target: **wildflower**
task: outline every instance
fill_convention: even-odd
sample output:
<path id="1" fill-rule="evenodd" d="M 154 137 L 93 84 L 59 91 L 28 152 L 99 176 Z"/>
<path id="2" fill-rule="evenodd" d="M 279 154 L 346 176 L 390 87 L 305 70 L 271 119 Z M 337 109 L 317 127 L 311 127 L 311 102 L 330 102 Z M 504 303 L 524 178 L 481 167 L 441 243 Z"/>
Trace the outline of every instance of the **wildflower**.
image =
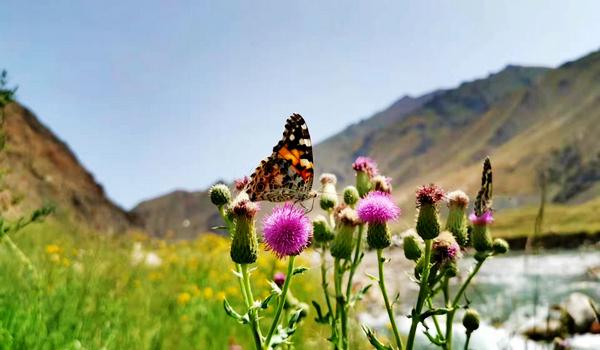
<path id="1" fill-rule="evenodd" d="M 273 281 L 277 286 L 281 288 L 285 282 L 286 276 L 283 272 L 276 272 L 273 277 Z"/>
<path id="2" fill-rule="evenodd" d="M 460 251 L 460 247 L 451 233 L 446 230 L 438 235 L 434 240 L 432 244 L 432 253 L 433 251 L 432 259 L 436 264 L 440 265 L 444 265 L 448 263 L 452 263 L 456 261 L 461 255 Z"/>
<path id="3" fill-rule="evenodd" d="M 396 220 L 400 215 L 400 210 L 393 202 L 389 194 L 377 191 L 369 193 L 365 198 L 360 200 L 357 206 L 357 212 L 360 219 L 369 224 L 367 234 L 367 241 L 370 247 L 377 249 L 382 249 L 388 247 L 391 243 L 391 235 L 387 223 L 389 221 Z"/>
<path id="4" fill-rule="evenodd" d="M 372 189 L 371 179 L 378 174 L 377 164 L 370 158 L 361 156 L 356 159 L 352 166 L 356 173 L 356 187 L 361 197 L 363 197 Z"/>
<path id="5" fill-rule="evenodd" d="M 349 206 L 353 208 L 358 201 L 360 197 L 357 189 L 353 186 L 348 186 L 344 189 L 343 193 L 344 203 Z"/>
<path id="6" fill-rule="evenodd" d="M 337 194 L 335 186 L 337 182 L 337 177 L 333 174 L 325 173 L 320 176 L 320 181 L 322 185 L 322 193 L 320 197 L 320 205 L 323 210 L 328 211 L 332 210 L 337 204 Z"/>
<path id="7" fill-rule="evenodd" d="M 376 191 L 384 192 L 390 194 L 391 194 L 392 188 L 391 179 L 392 178 L 381 175 L 376 175 L 371 181 L 373 186 L 373 190 Z"/>
<path id="8" fill-rule="evenodd" d="M 54 244 L 51 244 L 46 246 L 46 253 L 50 255 L 55 254 L 59 254 L 63 251 L 62 250 L 58 245 Z"/>
<path id="9" fill-rule="evenodd" d="M 349 207 L 346 207 L 337 214 L 337 220 L 339 223 L 338 231 L 331 245 L 331 255 L 336 258 L 345 259 L 349 259 L 351 255 L 354 241 L 353 236 L 355 229 L 360 223 L 359 218 L 355 210 Z"/>
<path id="10" fill-rule="evenodd" d="M 438 236 L 440 231 L 439 214 L 437 205 L 444 197 L 444 191 L 439 187 L 433 184 L 420 187 L 416 193 L 416 197 L 417 207 L 419 211 L 418 214 L 416 226 L 417 233 L 425 240 L 432 239 Z"/>
<path id="11" fill-rule="evenodd" d="M 307 246 L 312 235 L 312 227 L 308 218 L 302 210 L 294 207 L 290 202 L 274 208 L 272 214 L 266 217 L 263 221 L 263 225 L 264 239 L 268 249 L 272 250 L 278 258 L 300 254 Z"/>
<path id="12" fill-rule="evenodd" d="M 407 234 L 403 239 L 403 249 L 405 257 L 410 260 L 417 261 L 421 256 L 423 252 L 422 241 L 421 242 L 416 234 Z"/>
<path id="13" fill-rule="evenodd" d="M 243 191 L 248 184 L 250 180 L 249 177 L 245 176 L 244 177 L 240 179 L 236 179 L 234 182 L 234 185 L 237 191 L 239 192 Z"/>
<path id="14" fill-rule="evenodd" d="M 209 287 L 205 287 L 207 288 L 204 288 L 203 293 L 205 299 L 211 299 L 213 297 L 214 293 L 213 289 Z"/>
<path id="15" fill-rule="evenodd" d="M 258 244 L 255 231 L 255 216 L 259 209 L 257 204 L 243 197 L 239 200 L 236 200 L 231 210 L 234 221 L 234 231 L 232 239 L 230 254 L 233 261 L 240 264 L 247 264 L 254 263 L 257 258 L 257 252 Z"/>
<path id="16" fill-rule="evenodd" d="M 313 221 L 313 237 L 316 242 L 321 243 L 325 243 L 330 241 L 334 238 L 334 234 L 327 221 L 325 217 L 319 214 Z"/>
<path id="17" fill-rule="evenodd" d="M 219 207 L 221 207 L 231 202 L 231 194 L 229 189 L 226 185 L 222 184 L 216 184 L 210 188 L 209 192 L 209 196 L 213 204 Z"/>
<path id="18" fill-rule="evenodd" d="M 179 294 L 177 298 L 177 303 L 180 305 L 185 305 L 189 303 L 191 299 L 191 295 L 187 292 L 183 292 Z"/>
<path id="19" fill-rule="evenodd" d="M 471 237 L 473 246 L 478 252 L 484 252 L 489 251 L 493 249 L 493 243 L 491 235 L 487 226 L 493 222 L 493 217 L 492 213 L 489 209 L 482 214 L 483 215 L 477 216 L 475 212 L 470 214 L 469 219 L 472 224 L 472 233 Z"/>
<path id="20" fill-rule="evenodd" d="M 469 202 L 469 198 L 463 191 L 457 190 L 447 194 L 447 198 L 449 210 L 446 226 L 446 230 L 450 231 L 458 242 L 460 246 L 465 247 L 468 242 L 468 238 L 467 227 L 465 217 L 465 210 Z"/>

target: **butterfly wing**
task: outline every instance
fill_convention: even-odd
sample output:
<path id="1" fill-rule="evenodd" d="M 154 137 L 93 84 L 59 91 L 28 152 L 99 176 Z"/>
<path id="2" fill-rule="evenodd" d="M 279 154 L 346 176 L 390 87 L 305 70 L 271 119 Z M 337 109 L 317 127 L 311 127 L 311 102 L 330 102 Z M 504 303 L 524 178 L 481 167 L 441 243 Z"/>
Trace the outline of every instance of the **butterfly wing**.
<path id="1" fill-rule="evenodd" d="M 491 163 L 489 157 L 485 158 L 483 166 L 482 179 L 482 184 L 480 189 L 477 195 L 474 205 L 474 210 L 476 215 L 480 216 L 487 211 L 491 210 L 493 190 L 492 171 Z"/>
<path id="2" fill-rule="evenodd" d="M 273 149 L 273 153 L 260 164 L 252 175 L 246 191 L 251 201 L 260 201 L 265 200 L 273 202 L 292 201 L 301 201 L 310 197 L 314 175 L 312 145 L 307 126 L 303 118 L 298 114 L 293 114 L 286 121 L 283 137 Z"/>

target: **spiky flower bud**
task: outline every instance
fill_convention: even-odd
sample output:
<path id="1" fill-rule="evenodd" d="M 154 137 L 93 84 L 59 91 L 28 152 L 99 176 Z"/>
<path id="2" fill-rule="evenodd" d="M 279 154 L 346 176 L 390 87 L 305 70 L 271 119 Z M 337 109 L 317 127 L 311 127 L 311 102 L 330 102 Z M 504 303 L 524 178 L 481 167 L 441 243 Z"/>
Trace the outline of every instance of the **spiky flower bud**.
<path id="1" fill-rule="evenodd" d="M 493 243 L 491 235 L 489 231 L 488 225 L 493 222 L 492 211 L 487 211 L 479 217 L 472 213 L 469 218 L 473 225 L 472 226 L 471 238 L 473 247 L 479 252 L 485 252 L 493 250 Z"/>
<path id="2" fill-rule="evenodd" d="M 373 249 L 383 249 L 389 247 L 391 244 L 391 233 L 387 224 L 385 223 L 372 223 L 368 225 L 367 234 L 367 242 L 369 246 Z"/>
<path id="3" fill-rule="evenodd" d="M 456 262 L 451 262 L 446 265 L 443 270 L 444 274 L 449 277 L 454 277 L 458 275 L 458 266 Z"/>
<path id="4" fill-rule="evenodd" d="M 322 193 L 320 197 L 320 205 L 323 210 L 328 211 L 332 210 L 336 206 L 338 201 L 337 194 L 335 186 L 337 182 L 337 177 L 333 174 L 325 173 L 320 176 L 320 181 L 322 185 L 321 191 Z"/>
<path id="5" fill-rule="evenodd" d="M 478 313 L 475 309 L 467 309 L 463 317 L 462 323 L 468 333 L 471 333 L 479 328 L 480 322 L 480 317 Z"/>
<path id="6" fill-rule="evenodd" d="M 255 216 L 259 209 L 258 205 L 246 199 L 242 199 L 235 202 L 231 211 L 234 222 L 234 232 L 233 234 L 230 255 L 234 262 L 240 264 L 250 264 L 255 262 L 257 258 L 258 245 L 255 228 Z"/>
<path id="7" fill-rule="evenodd" d="M 356 159 L 352 166 L 356 173 L 356 187 L 358 191 L 360 196 L 363 197 L 372 189 L 371 179 L 378 174 L 377 164 L 370 158 L 361 156 Z"/>
<path id="8" fill-rule="evenodd" d="M 273 281 L 277 286 L 281 288 L 283 285 L 285 281 L 286 277 L 285 273 L 277 271 L 273 276 Z"/>
<path id="9" fill-rule="evenodd" d="M 507 241 L 503 239 L 499 238 L 495 238 L 493 242 L 493 250 L 495 254 L 504 254 L 508 252 L 509 250 L 509 245 Z"/>
<path id="10" fill-rule="evenodd" d="M 373 190 L 391 194 L 392 190 L 391 178 L 382 175 L 378 175 L 374 177 L 373 177 L 371 181 L 372 182 Z"/>
<path id="11" fill-rule="evenodd" d="M 364 198 L 359 201 L 357 208 L 358 215 L 362 221 L 368 223 L 367 237 L 367 241 L 370 247 L 376 249 L 382 249 L 391 245 L 391 235 L 388 227 L 387 222 L 398 218 L 400 214 L 400 210 L 393 202 L 390 195 L 386 193 L 376 191 L 370 193 Z"/>
<path id="12" fill-rule="evenodd" d="M 432 244 L 432 261 L 436 263 L 439 266 L 445 265 L 449 263 L 453 263 L 457 261 L 457 259 L 461 257 L 460 247 L 451 233 L 446 230 L 438 235 L 434 240 Z"/>
<path id="13" fill-rule="evenodd" d="M 408 234 L 403 239 L 403 249 L 405 257 L 410 260 L 417 261 L 421 257 L 423 252 L 423 248 L 422 244 L 419 240 L 416 235 L 412 234 Z"/>
<path id="14" fill-rule="evenodd" d="M 417 233 L 425 240 L 432 239 L 438 236 L 440 232 L 439 211 L 437 205 L 444 198 L 444 193 L 442 189 L 433 184 L 427 186 L 423 186 L 418 189 L 416 194 L 418 213 L 416 227 Z"/>
<path id="15" fill-rule="evenodd" d="M 349 207 L 346 207 L 337 214 L 337 220 L 339 223 L 338 231 L 331 245 L 331 255 L 336 258 L 345 259 L 350 259 L 354 243 L 353 233 L 354 234 L 356 226 L 361 223 L 358 216 L 354 210 Z"/>
<path id="16" fill-rule="evenodd" d="M 325 243 L 330 241 L 334 238 L 334 234 L 327 221 L 325 217 L 319 214 L 313 221 L 313 237 L 316 243 Z"/>
<path id="17" fill-rule="evenodd" d="M 221 207 L 230 203 L 231 201 L 231 193 L 229 189 L 226 185 L 222 184 L 216 184 L 210 188 L 209 193 L 210 199 L 212 203 L 218 207 Z"/>
<path id="18" fill-rule="evenodd" d="M 449 211 L 446 226 L 446 230 L 451 232 L 461 247 L 466 247 L 468 241 L 468 237 L 466 219 L 465 211 L 469 201 L 469 197 L 462 191 L 459 190 L 448 193 L 447 196 Z"/>
<path id="19" fill-rule="evenodd" d="M 348 186 L 344 189 L 343 196 L 345 205 L 346 204 L 351 207 L 354 207 L 360 198 L 360 196 L 358 190 L 353 186 Z"/>

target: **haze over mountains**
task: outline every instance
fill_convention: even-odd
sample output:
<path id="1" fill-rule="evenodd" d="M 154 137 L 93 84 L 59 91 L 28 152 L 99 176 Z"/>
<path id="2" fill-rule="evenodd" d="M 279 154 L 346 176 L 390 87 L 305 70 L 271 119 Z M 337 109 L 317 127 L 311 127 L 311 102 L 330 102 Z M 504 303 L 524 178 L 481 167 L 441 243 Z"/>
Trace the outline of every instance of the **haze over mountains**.
<path id="1" fill-rule="evenodd" d="M 393 178 L 394 194 L 410 218 L 415 187 L 430 182 L 436 182 L 448 190 L 460 188 L 474 193 L 480 179 L 480 163 L 489 154 L 494 165 L 496 208 L 517 207 L 533 202 L 538 196 L 537 173 L 551 164 L 558 179 L 551 195 L 552 200 L 569 203 L 577 203 L 600 197 L 600 50 L 556 68 L 510 66 L 484 78 L 464 83 L 455 88 L 435 91 L 418 97 L 405 96 L 375 115 L 348 127 L 314 147 L 317 173 L 332 172 L 337 175 L 341 186 L 353 182 L 351 164 L 358 155 L 369 155 L 377 161 L 382 173 Z M 130 227 L 135 217 L 152 235 L 191 238 L 219 223 L 217 213 L 210 204 L 204 191 L 191 192 L 177 191 L 140 203 L 129 213 L 125 213 L 106 198 L 101 188 L 77 162 L 66 146 L 52 136 L 28 111 L 14 105 L 9 108 L 6 129 L 19 153 L 3 157 L 2 165 L 24 175 L 7 180 L 8 184 L 23 191 L 34 187 L 35 198 L 51 198 L 64 206 L 69 213 L 96 226 L 119 228 Z M 49 146 L 37 146 L 33 136 L 47 141 Z M 12 126 L 11 121 L 29 126 L 25 128 Z"/>

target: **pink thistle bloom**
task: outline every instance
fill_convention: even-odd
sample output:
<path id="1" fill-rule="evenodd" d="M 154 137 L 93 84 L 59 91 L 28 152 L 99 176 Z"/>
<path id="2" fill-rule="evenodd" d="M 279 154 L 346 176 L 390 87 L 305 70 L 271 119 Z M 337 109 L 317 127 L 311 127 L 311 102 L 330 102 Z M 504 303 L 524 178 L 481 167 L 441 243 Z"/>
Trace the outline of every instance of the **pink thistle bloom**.
<path id="1" fill-rule="evenodd" d="M 361 221 L 369 223 L 385 223 L 389 221 L 396 220 L 400 215 L 401 211 L 396 204 L 394 204 L 390 195 L 386 193 L 378 191 L 374 191 L 369 193 L 367 196 L 359 201 L 356 210 Z"/>
<path id="2" fill-rule="evenodd" d="M 444 198 L 445 194 L 443 189 L 434 184 L 429 184 L 431 185 L 423 186 L 419 187 L 416 193 L 416 199 L 418 208 L 423 205 L 435 205 Z"/>
<path id="3" fill-rule="evenodd" d="M 359 156 L 352 165 L 353 169 L 358 172 L 361 171 L 367 173 L 370 178 L 374 176 L 378 175 L 378 170 L 376 162 L 372 159 L 368 157 L 360 156 Z"/>
<path id="4" fill-rule="evenodd" d="M 273 280 L 275 284 L 281 288 L 283 285 L 285 281 L 286 277 L 285 273 L 281 272 L 276 272 L 273 277 Z"/>
<path id="5" fill-rule="evenodd" d="M 286 256 L 291 256 L 300 254 L 309 244 L 310 239 L 312 235 L 312 226 L 309 219 L 301 209 L 294 207 L 291 203 L 287 203 L 282 206 L 275 207 L 270 215 L 264 218 L 263 223 L 263 228 L 264 240 L 268 249 L 273 251 L 278 258 L 282 258 Z"/>
<path id="6" fill-rule="evenodd" d="M 439 263 L 443 263 L 449 261 L 455 261 L 461 256 L 460 247 L 451 233 L 447 232 L 442 232 L 433 242 L 432 247 L 434 260 Z"/>
<path id="7" fill-rule="evenodd" d="M 475 212 L 473 212 L 469 215 L 469 219 L 473 225 L 484 226 L 492 223 L 494 220 L 492 213 L 493 212 L 489 210 L 485 212 L 480 216 L 477 216 Z"/>
<path id="8" fill-rule="evenodd" d="M 235 187 L 237 191 L 241 191 L 245 189 L 250 180 L 248 176 L 244 176 L 244 177 L 240 179 L 236 179 L 234 182 Z"/>

